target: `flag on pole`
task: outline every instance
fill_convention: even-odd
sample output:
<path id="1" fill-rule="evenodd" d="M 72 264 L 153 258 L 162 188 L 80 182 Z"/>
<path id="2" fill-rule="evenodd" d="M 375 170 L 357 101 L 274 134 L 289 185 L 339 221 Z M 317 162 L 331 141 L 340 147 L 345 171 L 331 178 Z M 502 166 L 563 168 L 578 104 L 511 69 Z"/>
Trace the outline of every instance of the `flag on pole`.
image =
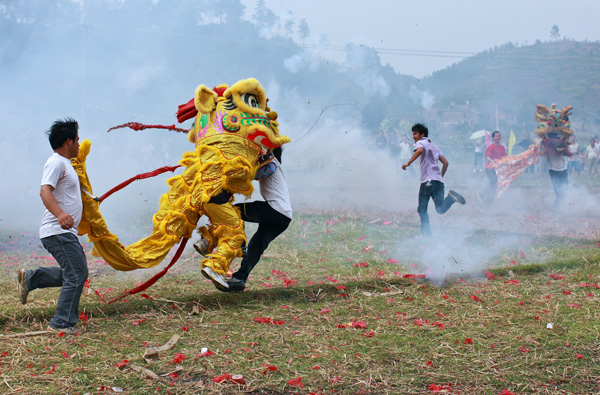
<path id="1" fill-rule="evenodd" d="M 516 142 L 516 137 L 513 131 L 511 130 L 510 132 L 508 148 L 508 155 L 511 156 L 512 154 L 512 149 Z"/>

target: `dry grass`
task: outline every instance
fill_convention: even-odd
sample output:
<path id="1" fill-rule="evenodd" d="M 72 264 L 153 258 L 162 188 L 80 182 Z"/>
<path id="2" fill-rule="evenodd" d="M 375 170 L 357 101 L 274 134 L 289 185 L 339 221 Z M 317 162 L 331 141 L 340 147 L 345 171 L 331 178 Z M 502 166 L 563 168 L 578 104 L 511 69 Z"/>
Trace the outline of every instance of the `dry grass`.
<path id="1" fill-rule="evenodd" d="M 120 390 L 127 394 L 226 394 L 235 393 L 268 394 L 448 393 L 477 394 L 524 393 L 549 394 L 565 393 L 584 394 L 600 392 L 600 288 L 599 248 L 597 240 L 534 235 L 527 257 L 516 258 L 510 249 L 491 262 L 481 262 L 491 267 L 488 277 L 448 278 L 441 288 L 421 278 L 405 278 L 420 262 L 393 254 L 394 242 L 412 238 L 417 225 L 401 226 L 398 217 L 329 216 L 317 213 L 298 215 L 290 229 L 274 243 L 253 273 L 245 293 L 221 294 L 199 275 L 196 258 L 190 250 L 172 272 L 147 291 L 146 297 L 136 296 L 107 306 L 90 290 L 84 292 L 81 305 L 89 317 L 78 336 L 43 335 L 7 337 L 45 328 L 54 311 L 58 290 L 35 290 L 28 305 L 22 307 L 16 295 L 16 268 L 48 264 L 37 245 L 14 247 L 0 254 L 1 329 L 0 364 L 0 393 L 53 394 L 113 393 Z M 92 288 L 113 297 L 141 279 L 150 277 L 151 272 L 117 273 L 95 258 L 89 258 Z M 160 352 L 157 359 L 144 358 L 145 350 L 165 344 L 175 335 L 181 336 L 172 349 Z M 496 237 L 494 232 L 480 232 L 470 241 L 483 244 Z M 243 375 L 244 385 L 233 383 L 227 375 Z"/>

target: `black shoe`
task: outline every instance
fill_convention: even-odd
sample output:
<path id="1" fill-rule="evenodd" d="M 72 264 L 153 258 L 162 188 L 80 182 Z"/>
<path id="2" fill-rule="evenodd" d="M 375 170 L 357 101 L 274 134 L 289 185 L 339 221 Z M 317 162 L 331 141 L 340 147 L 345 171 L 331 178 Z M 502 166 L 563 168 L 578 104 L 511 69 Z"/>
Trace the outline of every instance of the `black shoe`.
<path id="1" fill-rule="evenodd" d="M 20 300 L 23 305 L 27 303 L 27 299 L 29 291 L 28 280 L 29 275 L 27 271 L 23 269 L 20 269 L 18 275 L 18 283 Z"/>
<path id="2" fill-rule="evenodd" d="M 230 278 L 232 279 L 227 280 L 227 284 L 229 285 L 228 291 L 233 292 L 241 292 L 245 290 L 245 280 L 238 279 L 234 277 Z"/>
<path id="3" fill-rule="evenodd" d="M 464 197 L 456 192 L 456 191 L 451 190 L 448 192 L 448 196 L 452 197 L 454 200 L 462 205 L 465 205 L 466 201 Z"/>

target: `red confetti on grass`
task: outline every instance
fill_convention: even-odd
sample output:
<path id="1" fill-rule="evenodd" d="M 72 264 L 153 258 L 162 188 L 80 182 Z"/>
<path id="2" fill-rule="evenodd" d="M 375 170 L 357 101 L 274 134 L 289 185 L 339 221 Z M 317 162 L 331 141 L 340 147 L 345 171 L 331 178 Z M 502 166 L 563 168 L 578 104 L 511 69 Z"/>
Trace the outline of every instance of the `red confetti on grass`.
<path id="1" fill-rule="evenodd" d="M 581 359 L 585 357 L 584 356 L 578 353 L 575 354 L 575 355 L 577 359 Z"/>
<path id="2" fill-rule="evenodd" d="M 376 334 L 371 330 L 363 334 L 360 335 L 368 338 L 371 338 Z"/>
<path id="3" fill-rule="evenodd" d="M 281 325 L 285 324 L 285 321 L 284 320 L 280 320 L 278 321 L 274 320 L 269 317 L 258 317 L 254 318 L 254 321 L 260 323 L 268 323 L 276 325 Z"/>
<path id="4" fill-rule="evenodd" d="M 389 258 L 385 261 L 390 264 L 396 264 L 400 261 L 399 260 L 391 259 L 393 258 Z"/>
<path id="5" fill-rule="evenodd" d="M 170 364 L 179 363 L 183 362 L 186 358 L 185 354 L 177 353 L 176 354 L 173 359 L 173 360 L 168 363 Z"/>
<path id="6" fill-rule="evenodd" d="M 484 274 L 485 274 L 488 280 L 493 280 L 495 278 L 495 274 L 490 272 L 486 270 L 484 270 Z"/>
<path id="7" fill-rule="evenodd" d="M 286 287 L 286 288 L 294 285 L 297 284 L 297 281 L 295 280 L 284 278 L 283 277 L 284 287 Z"/>
<path id="8" fill-rule="evenodd" d="M 226 373 L 220 376 L 215 376 L 212 380 L 216 383 L 220 383 L 225 382 L 230 380 L 232 376 L 230 374 Z"/>
<path id="9" fill-rule="evenodd" d="M 82 324 L 82 325 L 86 325 L 87 321 L 88 321 L 89 317 L 86 313 L 85 315 L 85 311 L 82 311 L 80 315 L 79 314 L 79 319 Z"/>
<path id="10" fill-rule="evenodd" d="M 521 348 L 519 348 L 520 351 L 525 353 L 529 353 L 530 351 L 530 350 L 526 348 L 524 344 L 523 344 Z"/>
<path id="11" fill-rule="evenodd" d="M 216 354 L 208 349 L 207 351 L 199 353 L 196 357 L 197 358 L 208 356 L 211 356 Z"/>
<path id="12" fill-rule="evenodd" d="M 367 325 L 365 321 L 357 321 L 355 320 L 349 325 L 355 328 L 366 329 L 367 327 Z"/>
<path id="13" fill-rule="evenodd" d="M 296 378 L 290 379 L 287 384 L 291 386 L 303 388 L 305 385 L 302 381 L 303 377 L 301 376 Z"/>
<path id="14" fill-rule="evenodd" d="M 323 308 L 320 312 L 321 315 L 323 315 L 331 312 L 331 309 L 329 308 Z"/>
<path id="15" fill-rule="evenodd" d="M 473 343 L 472 338 L 466 338 L 463 343 L 466 344 L 471 344 Z"/>
<path id="16" fill-rule="evenodd" d="M 505 389 L 503 389 L 501 393 L 498 395 L 516 395 L 516 394 Z"/>
<path id="17" fill-rule="evenodd" d="M 363 267 L 367 268 L 369 267 L 368 263 L 364 262 L 360 262 L 362 263 L 356 263 L 351 266 L 356 267 Z"/>
<path id="18" fill-rule="evenodd" d="M 266 369 L 263 372 L 264 376 L 265 375 L 269 372 L 276 371 L 278 369 L 277 367 L 273 365 L 263 364 L 262 367 L 265 367 L 266 365 Z"/>
<path id="19" fill-rule="evenodd" d="M 434 383 L 429 386 L 429 389 L 434 393 L 451 391 L 451 388 L 449 384 L 436 384 Z"/>
<path id="20" fill-rule="evenodd" d="M 129 362 L 129 361 L 125 359 L 115 365 L 112 366 L 119 368 L 117 369 L 120 369 L 126 366 Z"/>
<path id="21" fill-rule="evenodd" d="M 406 274 L 401 277 L 403 278 L 425 278 L 426 275 L 424 274 Z"/>

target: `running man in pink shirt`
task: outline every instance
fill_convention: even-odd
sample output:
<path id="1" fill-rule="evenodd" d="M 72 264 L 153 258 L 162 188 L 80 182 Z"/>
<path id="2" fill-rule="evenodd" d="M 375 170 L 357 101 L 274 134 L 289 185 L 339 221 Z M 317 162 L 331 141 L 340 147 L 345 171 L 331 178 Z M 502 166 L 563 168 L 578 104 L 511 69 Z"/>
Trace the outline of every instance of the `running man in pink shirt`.
<path id="1" fill-rule="evenodd" d="M 444 198 L 444 188 L 443 177 L 447 170 L 449 163 L 438 147 L 428 138 L 428 130 L 425 125 L 418 123 L 411 128 L 415 145 L 414 153 L 407 163 L 402 165 L 402 169 L 405 170 L 418 158 L 420 158 L 420 167 L 421 171 L 418 210 L 421 222 L 421 233 L 427 236 L 431 235 L 428 212 L 428 204 L 431 197 L 434 202 L 436 210 L 439 214 L 445 213 L 453 204 L 457 202 L 463 205 L 467 202 L 463 196 L 452 190 L 449 191 L 448 196 Z M 438 162 L 442 162 L 442 169 L 439 168 Z"/>

